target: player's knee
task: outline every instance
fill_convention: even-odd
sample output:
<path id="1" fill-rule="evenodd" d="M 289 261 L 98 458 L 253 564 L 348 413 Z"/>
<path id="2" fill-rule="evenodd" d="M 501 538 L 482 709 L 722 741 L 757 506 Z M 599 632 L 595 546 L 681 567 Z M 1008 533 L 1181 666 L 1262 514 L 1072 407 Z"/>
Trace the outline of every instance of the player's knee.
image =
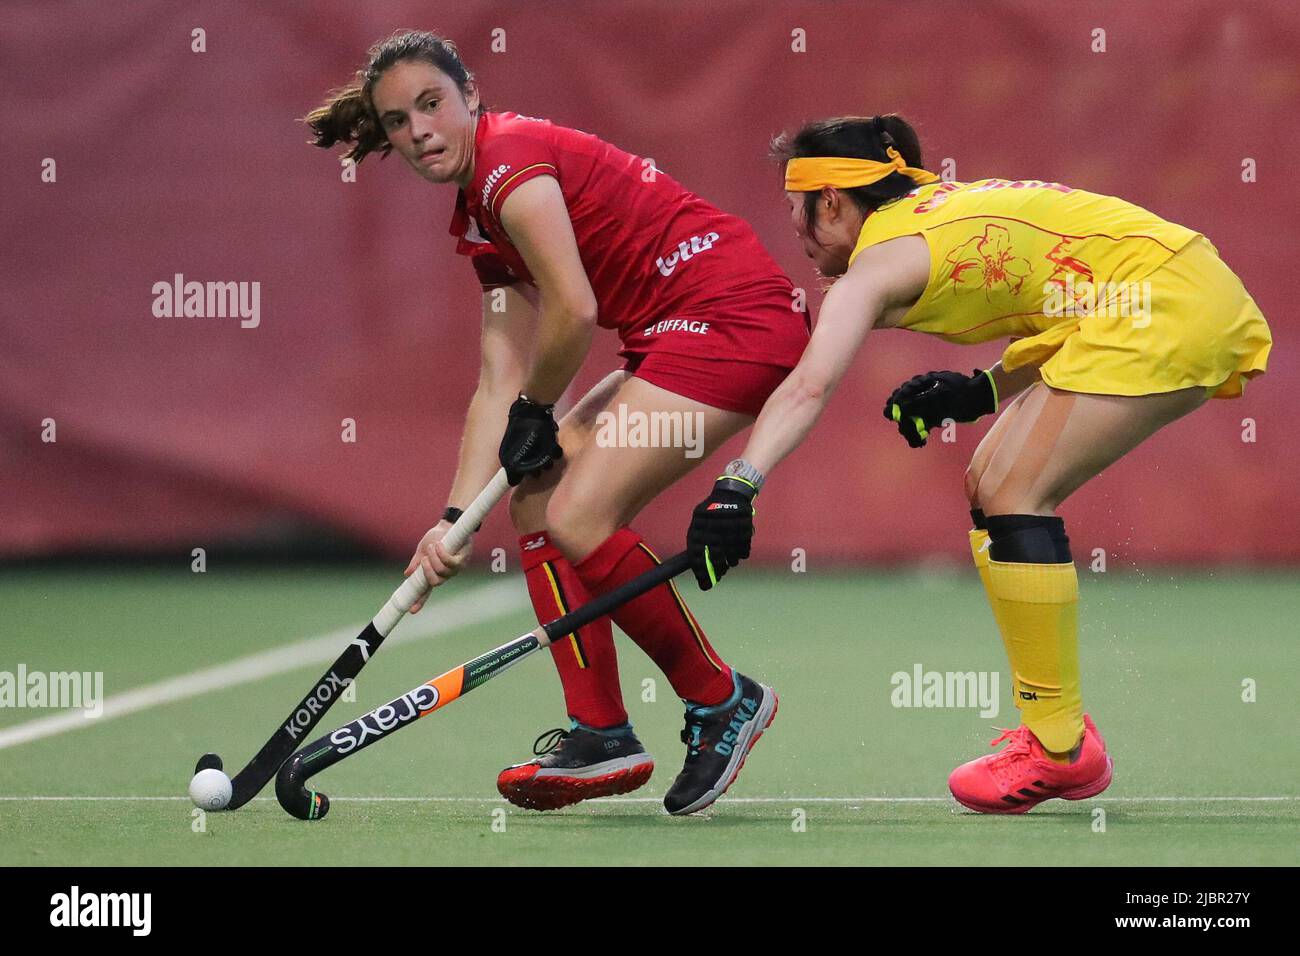
<path id="1" fill-rule="evenodd" d="M 976 492 L 977 504 L 973 503 L 972 507 L 979 507 L 988 515 L 1030 515 L 1054 512 L 1066 497 L 1050 489 L 1046 491 L 1036 490 L 1031 492 L 1007 489 L 1006 485 L 1014 482 L 1003 482 L 1001 486 L 990 487 L 988 482 L 981 480 Z"/>
<path id="2" fill-rule="evenodd" d="M 1011 500 L 1011 496 L 1007 495 L 1003 486 L 988 479 L 985 469 L 979 467 L 968 485 L 968 499 L 972 508 L 978 507 L 986 514 L 1008 514 L 1029 513 L 1040 509 L 1022 507 L 1019 500 Z"/>
<path id="3" fill-rule="evenodd" d="M 1015 467 L 996 480 L 991 480 L 985 466 L 977 467 L 972 465 L 967 474 L 967 494 L 972 508 L 978 507 L 987 515 L 1012 515 L 1035 514 L 1053 511 L 1055 506 L 1025 492 Z"/>
<path id="4" fill-rule="evenodd" d="M 584 556 L 594 550 L 617 529 L 617 522 L 608 519 L 592 507 L 592 503 L 571 495 L 561 486 L 547 501 L 544 514 L 545 527 L 556 546 L 567 556 Z"/>
<path id="5" fill-rule="evenodd" d="M 555 544 L 566 554 L 571 553 L 575 547 L 580 545 L 584 537 L 583 517 L 565 490 L 560 488 L 547 502 L 544 511 L 545 525 Z"/>
<path id="6" fill-rule="evenodd" d="M 971 509 L 977 509 L 981 507 L 979 492 L 979 486 L 983 473 L 983 467 L 977 468 L 973 461 L 966 469 L 964 477 L 964 492 Z"/>
<path id="7" fill-rule="evenodd" d="M 509 513 L 512 524 L 518 533 L 525 534 L 545 530 L 546 496 L 539 494 L 532 490 L 526 490 L 519 485 L 511 494 L 509 501 Z"/>
<path id="8" fill-rule="evenodd" d="M 984 520 L 990 537 L 989 557 L 994 561 L 1012 563 L 1043 564 L 1064 564 L 1072 561 L 1068 537 L 1065 532 L 1063 519 L 1054 515 L 996 513 L 987 515 Z"/>

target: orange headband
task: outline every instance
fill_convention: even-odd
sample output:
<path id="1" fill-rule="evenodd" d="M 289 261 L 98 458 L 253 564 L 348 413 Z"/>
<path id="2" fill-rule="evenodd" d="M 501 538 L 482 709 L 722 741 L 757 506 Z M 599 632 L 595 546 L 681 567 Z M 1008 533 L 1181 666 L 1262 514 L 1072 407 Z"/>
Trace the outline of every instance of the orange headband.
<path id="1" fill-rule="evenodd" d="M 908 167 L 898 151 L 892 146 L 886 149 L 891 162 L 881 162 L 864 159 L 841 157 L 808 157 L 791 159 L 787 163 L 785 175 L 785 190 L 802 192 L 817 191 L 828 186 L 839 188 L 852 188 L 873 184 L 896 172 L 907 176 L 919 185 L 937 182 L 940 178 L 929 171 Z"/>

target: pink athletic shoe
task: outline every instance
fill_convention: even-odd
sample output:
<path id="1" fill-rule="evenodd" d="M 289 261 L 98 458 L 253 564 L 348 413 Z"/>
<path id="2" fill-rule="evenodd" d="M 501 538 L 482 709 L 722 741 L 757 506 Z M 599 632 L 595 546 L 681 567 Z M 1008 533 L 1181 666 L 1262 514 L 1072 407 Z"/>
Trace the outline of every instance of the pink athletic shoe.
<path id="1" fill-rule="evenodd" d="M 1010 741 L 1000 752 L 975 759 L 956 768 L 949 777 L 949 789 L 958 802 L 969 809 L 984 813 L 1021 814 L 1045 800 L 1058 797 L 1070 800 L 1086 799 L 1104 791 L 1112 780 L 1112 761 L 1091 718 L 1086 713 L 1083 717 L 1085 729 L 1081 750 L 1076 760 L 1068 765 L 1056 763 L 1047 758 L 1039 741 L 1026 726 L 1006 730 L 990 744 L 995 747 L 1004 740 Z"/>

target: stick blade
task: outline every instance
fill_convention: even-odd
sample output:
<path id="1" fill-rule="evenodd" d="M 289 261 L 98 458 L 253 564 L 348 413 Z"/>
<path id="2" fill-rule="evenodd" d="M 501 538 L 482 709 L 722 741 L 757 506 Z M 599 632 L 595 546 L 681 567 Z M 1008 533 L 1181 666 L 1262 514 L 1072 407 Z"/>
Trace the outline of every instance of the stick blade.
<path id="1" fill-rule="evenodd" d="M 200 757 L 195 767 L 195 774 L 207 769 L 223 770 L 223 764 L 221 759 L 216 753 L 207 753 Z"/>

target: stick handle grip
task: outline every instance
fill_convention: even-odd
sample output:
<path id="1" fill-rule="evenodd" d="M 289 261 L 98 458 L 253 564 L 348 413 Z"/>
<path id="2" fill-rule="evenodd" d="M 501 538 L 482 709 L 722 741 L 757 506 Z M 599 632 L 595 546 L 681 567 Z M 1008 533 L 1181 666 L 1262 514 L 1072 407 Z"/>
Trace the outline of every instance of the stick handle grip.
<path id="1" fill-rule="evenodd" d="M 510 488 L 504 467 L 502 467 L 479 494 L 447 533 L 444 539 L 444 546 L 453 553 L 462 549 L 478 526 Z M 413 573 L 405 579 L 372 621 L 380 635 L 386 636 L 408 611 L 412 605 L 430 590 L 422 567 L 417 567 Z"/>

